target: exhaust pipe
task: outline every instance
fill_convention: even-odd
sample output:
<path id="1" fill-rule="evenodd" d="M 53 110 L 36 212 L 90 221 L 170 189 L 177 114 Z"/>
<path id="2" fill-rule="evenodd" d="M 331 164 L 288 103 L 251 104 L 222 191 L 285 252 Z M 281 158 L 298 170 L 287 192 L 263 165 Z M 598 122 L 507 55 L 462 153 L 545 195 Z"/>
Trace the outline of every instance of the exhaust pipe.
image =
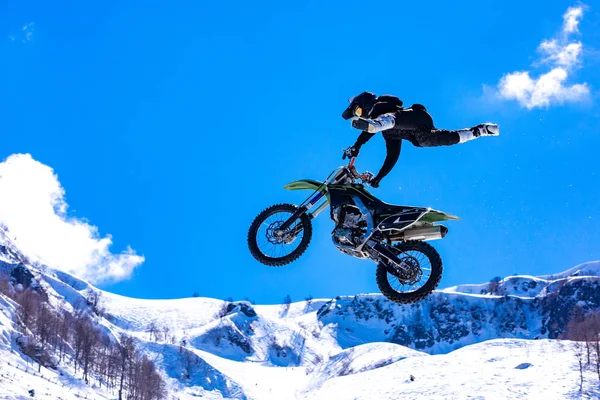
<path id="1" fill-rule="evenodd" d="M 425 240 L 423 241 L 441 239 L 445 237 L 449 229 L 442 225 L 436 225 L 438 226 L 424 227 L 404 230 L 401 234 L 403 240 Z"/>

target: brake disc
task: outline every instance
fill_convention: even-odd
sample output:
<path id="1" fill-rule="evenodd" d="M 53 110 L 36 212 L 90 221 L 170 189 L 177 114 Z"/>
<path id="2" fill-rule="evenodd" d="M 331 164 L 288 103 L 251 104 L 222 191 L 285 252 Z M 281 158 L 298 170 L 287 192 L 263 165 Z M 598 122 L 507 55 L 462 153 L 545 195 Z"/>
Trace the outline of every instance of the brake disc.
<path id="1" fill-rule="evenodd" d="M 392 274 L 404 284 L 413 284 L 419 281 L 422 276 L 422 272 L 419 261 L 414 257 L 408 255 L 401 258 L 401 266 L 394 263 L 392 267 L 394 272 L 396 272 Z"/>

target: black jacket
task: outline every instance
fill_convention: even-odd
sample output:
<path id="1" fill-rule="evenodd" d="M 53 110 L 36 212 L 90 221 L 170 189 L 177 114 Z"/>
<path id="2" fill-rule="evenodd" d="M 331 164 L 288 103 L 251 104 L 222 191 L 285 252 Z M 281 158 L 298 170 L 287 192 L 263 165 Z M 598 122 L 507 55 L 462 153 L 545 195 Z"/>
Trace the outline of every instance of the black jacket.
<path id="1" fill-rule="evenodd" d="M 403 108 L 403 101 L 397 97 L 389 95 L 376 96 L 369 92 L 364 92 L 354 98 L 342 115 L 345 120 L 354 116 L 355 107 L 361 107 L 363 111 L 362 117 L 372 119 L 388 113 L 394 113 L 395 121 L 395 127 L 382 132 L 386 145 L 386 158 L 379 172 L 375 178 L 377 183 L 391 171 L 399 159 L 401 150 L 402 138 L 411 141 L 415 146 L 419 146 L 419 141 L 415 139 L 415 135 L 421 132 L 430 132 L 434 127 L 432 118 L 427 112 L 424 106 L 416 103 L 409 108 Z M 376 134 L 362 131 L 354 145 L 357 150 Z"/>

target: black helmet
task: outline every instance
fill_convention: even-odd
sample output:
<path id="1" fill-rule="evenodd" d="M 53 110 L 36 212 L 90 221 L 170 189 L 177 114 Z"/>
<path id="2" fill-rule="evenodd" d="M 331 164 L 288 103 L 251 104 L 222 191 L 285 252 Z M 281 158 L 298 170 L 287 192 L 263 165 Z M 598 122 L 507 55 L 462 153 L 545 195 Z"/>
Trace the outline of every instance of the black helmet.
<path id="1" fill-rule="evenodd" d="M 346 108 L 342 114 L 342 116 L 346 121 L 354 116 L 359 116 L 368 115 L 368 114 L 375 103 L 377 96 L 370 92 L 365 91 L 358 95 L 349 99 L 350 105 Z"/>

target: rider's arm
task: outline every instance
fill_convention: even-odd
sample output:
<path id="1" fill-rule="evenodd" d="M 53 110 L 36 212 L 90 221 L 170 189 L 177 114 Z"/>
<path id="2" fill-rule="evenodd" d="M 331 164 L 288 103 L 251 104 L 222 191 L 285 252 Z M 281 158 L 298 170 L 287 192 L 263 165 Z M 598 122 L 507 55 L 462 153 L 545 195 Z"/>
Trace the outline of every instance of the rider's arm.
<path id="1" fill-rule="evenodd" d="M 366 131 L 362 131 L 362 132 L 357 139 L 354 145 L 352 146 L 358 149 L 372 138 L 376 133 L 371 133 Z"/>
<path id="2" fill-rule="evenodd" d="M 373 179 L 378 183 L 382 179 L 392 170 L 399 158 L 400 154 L 402 141 L 398 140 L 387 139 L 385 140 L 386 146 L 386 157 L 384 163 L 376 177 Z"/>

